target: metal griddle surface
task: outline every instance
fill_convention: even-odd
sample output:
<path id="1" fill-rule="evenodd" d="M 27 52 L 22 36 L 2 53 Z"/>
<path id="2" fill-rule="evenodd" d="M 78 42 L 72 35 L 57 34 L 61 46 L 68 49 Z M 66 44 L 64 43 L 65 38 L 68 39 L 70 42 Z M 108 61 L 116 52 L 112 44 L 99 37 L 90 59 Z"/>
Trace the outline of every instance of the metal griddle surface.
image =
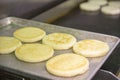
<path id="1" fill-rule="evenodd" d="M 43 78 L 47 79 L 62 80 L 90 80 L 95 74 L 106 60 L 112 52 L 119 42 L 119 38 L 113 36 L 107 35 L 96 33 L 80 30 L 73 29 L 71 28 L 67 28 L 60 26 L 52 25 L 39 22 L 32 21 L 18 18 L 8 17 L 10 18 L 6 18 L 0 21 L 0 36 L 13 36 L 13 32 L 17 29 L 22 28 L 20 27 L 30 26 L 34 26 L 40 28 L 41 28 L 47 32 L 48 35 L 48 33 L 59 32 L 63 32 L 68 33 L 73 35 L 77 38 L 78 42 L 79 40 L 88 39 L 97 39 L 106 42 L 110 47 L 110 51 L 105 56 L 97 58 L 88 58 L 90 63 L 90 69 L 85 73 L 84 74 L 68 78 L 60 77 L 59 77 L 52 75 L 46 71 L 45 67 L 45 63 L 46 61 L 38 63 L 28 63 L 20 61 L 15 57 L 14 52 L 12 54 L 6 55 L 0 55 L 0 68 L 2 68 L 6 70 L 17 74 L 24 75 L 33 75 L 28 78 L 33 77 L 39 79 Z M 68 49 L 70 50 L 56 51 L 54 56 L 60 54 L 73 51 L 71 50 L 73 49 Z"/>
<path id="2" fill-rule="evenodd" d="M 79 7 L 77 7 L 77 8 L 70 12 L 70 13 L 59 19 L 52 23 L 54 24 L 63 26 L 70 27 L 83 30 L 87 30 L 89 31 L 102 33 L 116 36 L 120 37 L 120 15 L 113 16 L 107 15 L 105 15 L 99 11 L 97 12 L 86 12 L 79 9 Z"/>

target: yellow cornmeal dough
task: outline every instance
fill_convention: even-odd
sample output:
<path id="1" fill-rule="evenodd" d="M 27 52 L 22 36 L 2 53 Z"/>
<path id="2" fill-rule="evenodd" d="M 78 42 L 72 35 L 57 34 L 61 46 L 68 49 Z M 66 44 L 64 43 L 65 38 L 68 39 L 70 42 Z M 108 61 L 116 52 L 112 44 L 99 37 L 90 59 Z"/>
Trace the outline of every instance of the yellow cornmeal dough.
<path id="1" fill-rule="evenodd" d="M 15 37 L 22 41 L 23 42 L 35 42 L 41 40 L 46 34 L 47 33 L 43 30 L 39 28 L 31 27 L 23 27 L 25 28 L 21 28 L 15 31 L 14 33 L 14 37 Z"/>
<path id="2" fill-rule="evenodd" d="M 32 44 L 25 44 L 20 47 L 16 49 L 15 54 L 16 57 L 20 60 L 27 62 L 40 62 L 48 59 L 53 56 L 54 52 L 53 48 L 49 46 L 44 44 L 39 44 L 36 43 Z"/>
<path id="3" fill-rule="evenodd" d="M 57 50 L 69 49 L 70 48 L 76 43 L 76 38 L 73 36 L 69 34 L 63 33 L 53 33 L 51 34 L 50 34 L 44 37 L 42 41 L 43 43 L 48 45 L 52 47 Z"/>
<path id="4" fill-rule="evenodd" d="M 14 38 L 14 37 L 0 36 L 0 54 L 8 54 L 12 52 L 18 47 L 22 45 L 20 41 L 19 40 Z"/>
<path id="5" fill-rule="evenodd" d="M 76 43 L 73 47 L 73 51 L 77 54 L 84 55 L 82 56 L 89 57 L 96 57 L 105 56 L 103 55 L 107 54 L 108 50 L 109 52 L 109 47 L 107 43 L 97 40 L 89 39 L 85 40 L 83 40 Z"/>
<path id="6" fill-rule="evenodd" d="M 64 54 L 58 55 L 54 57 L 47 61 L 46 66 L 47 71 L 52 74 L 58 76 L 66 77 L 70 77 L 81 74 L 85 73 L 89 68 L 89 60 L 88 62 L 87 58 L 84 57 L 76 54 L 70 53 L 66 53 Z"/>
<path id="7" fill-rule="evenodd" d="M 84 2 L 86 3 L 81 3 L 79 7 L 81 7 L 79 8 L 85 11 L 98 11 L 100 8 L 100 6 L 96 4 L 88 3 L 90 2 Z"/>

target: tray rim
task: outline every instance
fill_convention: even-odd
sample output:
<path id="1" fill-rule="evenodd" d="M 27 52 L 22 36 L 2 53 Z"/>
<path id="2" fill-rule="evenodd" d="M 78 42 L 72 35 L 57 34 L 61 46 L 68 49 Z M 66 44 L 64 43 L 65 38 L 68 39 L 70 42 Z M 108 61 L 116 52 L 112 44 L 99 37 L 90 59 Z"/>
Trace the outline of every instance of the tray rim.
<path id="1" fill-rule="evenodd" d="M 72 29 L 74 30 L 87 32 L 100 35 L 108 36 L 113 37 L 119 40 L 120 40 L 120 37 L 112 35 L 105 34 L 91 31 L 78 29 L 74 28 L 67 27 L 65 26 L 61 26 L 48 23 L 36 21 L 34 20 L 26 19 L 15 17 L 10 16 L 12 17 L 6 17 L 2 19 L 0 19 L 0 29 L 2 24 L 2 27 L 6 25 L 5 23 L 5 25 L 1 22 L 4 22 L 4 20 L 7 20 L 7 25 L 11 23 L 11 22 L 15 20 L 12 19 L 18 19 L 30 21 L 32 22 L 44 24 L 51 25 L 63 28 Z"/>

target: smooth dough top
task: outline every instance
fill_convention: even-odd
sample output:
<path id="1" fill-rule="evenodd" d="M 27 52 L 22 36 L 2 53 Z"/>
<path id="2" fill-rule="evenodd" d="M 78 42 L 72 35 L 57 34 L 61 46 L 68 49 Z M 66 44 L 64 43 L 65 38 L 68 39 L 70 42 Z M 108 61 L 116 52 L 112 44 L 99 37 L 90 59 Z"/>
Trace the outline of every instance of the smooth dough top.
<path id="1" fill-rule="evenodd" d="M 100 8 L 100 6 L 96 4 L 88 3 L 90 2 L 84 2 L 86 3 L 81 3 L 80 5 L 80 9 L 87 11 L 98 11 Z"/>
<path id="2" fill-rule="evenodd" d="M 12 52 L 18 47 L 22 45 L 22 43 L 17 39 L 16 39 L 13 37 L 0 36 L 0 54 L 8 54 Z"/>
<path id="3" fill-rule="evenodd" d="M 46 67 L 49 73 L 50 71 L 50 73 L 55 75 L 58 76 L 69 77 L 84 73 L 85 72 L 89 69 L 89 60 L 88 62 L 87 58 L 84 57 L 73 53 L 67 53 L 59 55 L 58 55 L 54 57 L 47 61 L 46 66 Z"/>
<path id="4" fill-rule="evenodd" d="M 31 27 L 23 27 L 25 28 L 21 28 L 17 30 L 14 32 L 14 36 L 24 42 L 33 42 L 41 40 L 46 34 L 47 33 L 43 30 L 39 28 Z"/>
<path id="5" fill-rule="evenodd" d="M 51 34 L 50 34 L 44 37 L 42 41 L 43 43 L 51 46 L 55 49 L 57 50 L 68 49 L 72 47 L 76 42 L 76 38 L 73 36 L 69 34 L 63 33 L 53 33 Z"/>
<path id="6" fill-rule="evenodd" d="M 76 43 L 73 47 L 73 51 L 77 54 L 84 55 L 82 56 L 89 57 L 96 57 L 105 56 L 103 55 L 107 54 L 108 50 L 109 52 L 109 47 L 107 43 L 97 40 L 89 39 L 85 40 L 83 40 Z"/>
<path id="7" fill-rule="evenodd" d="M 111 6 L 119 7 L 120 9 L 120 1 L 110 1 L 107 3 Z"/>
<path id="8" fill-rule="evenodd" d="M 98 5 L 100 6 L 105 5 L 108 3 L 107 0 L 90 0 L 87 2 Z"/>
<path id="9" fill-rule="evenodd" d="M 101 12 L 103 12 L 105 14 L 112 15 L 116 15 L 120 14 L 120 8 L 119 8 L 115 6 L 107 5 L 109 6 L 104 6 L 101 8 Z"/>
<path id="10" fill-rule="evenodd" d="M 32 44 L 25 44 L 20 47 L 16 49 L 15 54 L 16 57 L 20 60 L 27 62 L 40 62 L 48 59 L 53 56 L 54 52 L 53 48 L 52 48 L 49 46 L 44 44 L 40 44 L 34 43 Z"/>

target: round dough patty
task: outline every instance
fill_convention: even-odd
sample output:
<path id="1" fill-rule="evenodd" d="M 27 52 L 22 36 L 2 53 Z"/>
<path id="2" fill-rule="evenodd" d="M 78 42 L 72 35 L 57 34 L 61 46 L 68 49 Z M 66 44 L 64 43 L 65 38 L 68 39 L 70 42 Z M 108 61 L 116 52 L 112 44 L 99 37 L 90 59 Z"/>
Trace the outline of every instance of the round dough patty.
<path id="1" fill-rule="evenodd" d="M 95 4 L 100 6 L 105 5 L 108 3 L 106 0 L 90 0 L 89 3 Z"/>
<path id="2" fill-rule="evenodd" d="M 90 2 L 84 2 L 86 3 L 81 3 L 80 5 L 80 9 L 84 10 L 85 11 L 98 11 L 100 8 L 100 6 L 96 4 L 88 3 Z"/>
<path id="3" fill-rule="evenodd" d="M 97 40 L 89 39 L 85 40 L 83 40 L 76 43 L 73 47 L 73 51 L 77 54 L 84 55 L 82 56 L 89 57 L 98 57 L 103 56 L 109 51 L 109 47 L 107 43 Z"/>
<path id="4" fill-rule="evenodd" d="M 12 52 L 18 47 L 22 45 L 22 43 L 17 39 L 16 39 L 13 37 L 0 36 L 0 54 L 8 54 Z"/>
<path id="5" fill-rule="evenodd" d="M 119 7 L 120 9 L 120 1 L 110 1 L 107 3 L 111 6 Z"/>
<path id="6" fill-rule="evenodd" d="M 21 28 L 15 31 L 14 33 L 14 37 L 15 37 L 22 41 L 23 42 L 35 42 L 41 40 L 46 34 L 47 33 L 43 30 L 39 28 L 31 27 L 23 27 L 25 28 Z"/>
<path id="7" fill-rule="evenodd" d="M 50 47 L 50 46 L 43 44 L 39 44 L 35 43 L 33 44 L 25 44 L 18 48 L 17 48 L 15 52 L 15 56 L 20 60 L 27 62 L 40 62 L 48 59 L 53 56 L 54 52 L 53 48 Z"/>
<path id="8" fill-rule="evenodd" d="M 71 77 L 76 75 L 85 73 L 89 68 L 89 60 L 88 62 L 87 58 L 84 57 L 76 54 L 70 53 L 66 53 L 64 54 L 58 55 L 54 57 L 47 61 L 46 66 L 47 71 L 52 74 L 57 76 L 70 77 Z"/>
<path id="9" fill-rule="evenodd" d="M 119 8 L 115 6 L 109 6 L 111 5 L 107 6 L 103 6 L 101 9 L 101 12 L 105 14 L 112 15 L 116 15 L 120 14 L 120 9 Z"/>
<path id="10" fill-rule="evenodd" d="M 44 37 L 42 41 L 43 43 L 48 45 L 52 47 L 57 50 L 68 49 L 72 47 L 76 42 L 76 38 L 73 36 L 69 34 L 63 33 L 53 33 L 51 34 L 50 34 Z"/>

